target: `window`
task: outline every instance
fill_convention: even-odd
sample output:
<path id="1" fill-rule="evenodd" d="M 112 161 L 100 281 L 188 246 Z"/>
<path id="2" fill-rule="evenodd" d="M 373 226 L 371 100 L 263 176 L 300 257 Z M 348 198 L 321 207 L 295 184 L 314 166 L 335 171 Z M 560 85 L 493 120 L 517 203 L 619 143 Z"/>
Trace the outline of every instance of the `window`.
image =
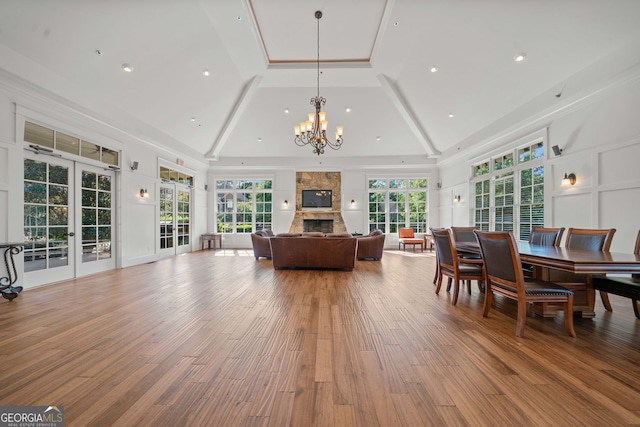
<path id="1" fill-rule="evenodd" d="M 490 179 L 485 179 L 475 183 L 475 226 L 482 231 L 489 231 L 490 203 Z"/>
<path id="2" fill-rule="evenodd" d="M 236 180 L 216 180 L 216 228 L 219 233 L 251 233 L 257 230 L 266 229 L 272 229 L 272 180 L 260 179 L 240 179 Z"/>
<path id="3" fill-rule="evenodd" d="M 475 221 L 474 225 L 481 230 L 512 231 L 518 240 L 528 240 L 532 227 L 544 227 L 544 167 L 542 163 L 544 156 L 544 146 L 543 137 L 538 137 L 533 142 L 507 153 L 502 154 L 482 163 L 472 166 L 472 177 L 471 187 L 475 195 L 474 217 Z"/>
<path id="4" fill-rule="evenodd" d="M 23 141 L 75 155 L 110 165 L 119 166 L 119 152 L 79 138 L 65 134 L 25 120 Z"/>
<path id="5" fill-rule="evenodd" d="M 387 233 L 397 233 L 398 228 L 411 227 L 418 233 L 422 233 L 428 231 L 428 208 L 427 179 L 419 178 L 412 178 L 408 179 L 370 179 L 368 183 L 369 207 L 369 229 L 380 229 Z"/>
<path id="6" fill-rule="evenodd" d="M 183 172 L 180 172 L 164 166 L 160 166 L 160 179 L 166 182 L 174 182 L 190 186 L 191 188 L 194 184 L 194 178 L 190 175 Z"/>

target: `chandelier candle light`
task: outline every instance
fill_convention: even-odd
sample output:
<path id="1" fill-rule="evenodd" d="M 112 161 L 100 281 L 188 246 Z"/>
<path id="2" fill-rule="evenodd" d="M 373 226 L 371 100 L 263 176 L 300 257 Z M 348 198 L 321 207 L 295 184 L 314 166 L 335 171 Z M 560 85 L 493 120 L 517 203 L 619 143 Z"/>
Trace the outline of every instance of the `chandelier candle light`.
<path id="1" fill-rule="evenodd" d="M 322 106 L 324 106 L 326 99 L 320 96 L 319 92 L 320 82 L 320 40 L 319 42 L 320 32 L 319 26 L 320 18 L 323 16 L 321 11 L 316 11 L 315 16 L 317 20 L 318 35 L 317 54 L 317 96 L 311 99 L 310 104 L 315 106 L 315 113 L 308 113 L 308 121 L 300 122 L 300 126 L 294 126 L 295 136 L 294 142 L 299 146 L 304 146 L 310 143 L 313 147 L 313 152 L 319 155 L 324 153 L 324 148 L 327 146 L 335 150 L 339 149 L 342 145 L 343 141 L 343 126 L 336 126 L 335 143 L 328 139 L 326 135 L 326 131 L 328 127 L 328 122 L 326 118 L 326 112 L 321 111 Z"/>

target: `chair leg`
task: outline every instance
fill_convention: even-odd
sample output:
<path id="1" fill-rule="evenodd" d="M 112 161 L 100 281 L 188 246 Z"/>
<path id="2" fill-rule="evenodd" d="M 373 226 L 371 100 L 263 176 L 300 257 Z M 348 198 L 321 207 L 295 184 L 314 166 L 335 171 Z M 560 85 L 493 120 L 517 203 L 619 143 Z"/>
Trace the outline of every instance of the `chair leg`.
<path id="1" fill-rule="evenodd" d="M 436 267 L 434 276 L 433 281 L 434 286 L 437 282 L 440 272 L 439 264 L 437 264 Z"/>
<path id="2" fill-rule="evenodd" d="M 602 302 L 606 310 L 611 312 L 612 311 L 612 307 L 607 292 L 599 291 L 600 294 Z"/>
<path id="3" fill-rule="evenodd" d="M 577 337 L 574 329 L 573 314 L 573 302 L 574 296 L 570 295 L 567 302 L 564 305 L 565 328 L 571 337 Z"/>
<path id="4" fill-rule="evenodd" d="M 634 311 L 636 318 L 640 319 L 640 308 L 639 303 L 640 301 L 636 299 L 632 299 L 632 303 Z"/>
<path id="5" fill-rule="evenodd" d="M 452 299 L 452 304 L 455 305 L 457 304 L 458 297 L 460 285 L 460 280 L 456 278 L 454 280 L 454 287 Z"/>
<path id="6" fill-rule="evenodd" d="M 517 316 L 516 337 L 523 337 L 524 333 L 527 315 L 528 307 L 529 303 L 518 301 L 517 312 Z"/>
<path id="7" fill-rule="evenodd" d="M 487 287 L 485 287 L 485 296 L 483 308 L 483 317 L 488 317 L 488 314 L 492 304 L 493 296 L 493 292 Z"/>
<path id="8" fill-rule="evenodd" d="M 448 283 L 446 291 L 449 292 L 450 292 L 452 285 L 452 278 L 450 277 L 448 277 Z"/>
<path id="9" fill-rule="evenodd" d="M 471 295 L 471 280 L 467 280 L 466 285 L 467 283 L 467 290 L 469 295 Z"/>
<path id="10" fill-rule="evenodd" d="M 435 293 L 438 294 L 439 294 L 440 291 L 443 278 L 443 276 L 441 273 L 438 277 L 436 284 L 436 288 Z"/>

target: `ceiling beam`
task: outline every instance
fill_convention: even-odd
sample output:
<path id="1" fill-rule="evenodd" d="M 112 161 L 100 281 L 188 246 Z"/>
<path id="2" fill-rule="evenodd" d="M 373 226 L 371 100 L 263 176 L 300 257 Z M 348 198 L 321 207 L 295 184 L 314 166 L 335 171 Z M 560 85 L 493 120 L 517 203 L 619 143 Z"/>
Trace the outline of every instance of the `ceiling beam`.
<path id="1" fill-rule="evenodd" d="M 383 74 L 377 75 L 377 77 L 390 100 L 396 108 L 411 130 L 415 135 L 422 146 L 430 157 L 438 157 L 442 154 L 437 150 L 436 150 L 426 133 L 422 128 L 419 122 L 408 105 L 391 80 Z"/>
<path id="2" fill-rule="evenodd" d="M 256 74 L 245 86 L 240 96 L 236 102 L 233 109 L 216 140 L 205 156 L 208 159 L 216 161 L 219 160 L 219 154 L 226 143 L 232 131 L 238 123 L 244 111 L 245 110 L 260 84 L 262 76 Z"/>

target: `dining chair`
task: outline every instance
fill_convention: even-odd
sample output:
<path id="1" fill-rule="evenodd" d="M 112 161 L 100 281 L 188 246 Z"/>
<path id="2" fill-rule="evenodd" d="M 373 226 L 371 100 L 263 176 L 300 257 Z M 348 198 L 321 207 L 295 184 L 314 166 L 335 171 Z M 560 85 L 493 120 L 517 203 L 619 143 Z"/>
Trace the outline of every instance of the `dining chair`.
<path id="1" fill-rule="evenodd" d="M 529 243 L 533 245 L 548 246 L 559 246 L 565 229 L 564 227 L 558 228 L 551 228 L 533 227 L 529 237 Z M 526 263 L 522 265 L 525 276 L 530 277 L 534 275 L 534 267 Z"/>
<path id="2" fill-rule="evenodd" d="M 543 302 L 561 304 L 563 308 L 565 328 L 571 337 L 576 336 L 573 324 L 573 292 L 555 283 L 533 279 L 525 279 L 521 266 L 521 261 L 514 236 L 511 232 L 489 232 L 475 231 L 479 244 L 484 263 L 485 283 L 485 297 L 483 311 L 483 317 L 488 317 L 493 299 L 493 294 L 496 293 L 517 301 L 517 317 L 516 336 L 523 337 L 529 305 L 533 303 Z"/>
<path id="3" fill-rule="evenodd" d="M 438 279 L 435 291 L 438 295 L 441 288 L 443 276 L 449 277 L 449 284 L 446 290 L 449 290 L 453 280 L 453 287 L 452 304 L 457 304 L 460 285 L 460 280 L 467 281 L 467 287 L 469 294 L 471 293 L 470 284 L 470 280 L 475 280 L 479 283 L 484 279 L 482 265 L 474 263 L 466 263 L 459 257 L 453 241 L 452 235 L 450 230 L 438 230 L 432 229 L 432 233 L 436 248 L 436 256 L 438 263 Z"/>
<path id="4" fill-rule="evenodd" d="M 476 242 L 476 237 L 474 234 L 474 230 L 477 230 L 477 227 L 466 227 L 452 226 L 451 228 L 453 239 L 457 242 Z"/>
<path id="5" fill-rule="evenodd" d="M 565 242 L 565 248 L 588 250 L 586 251 L 608 251 L 615 233 L 617 229 L 596 229 L 576 228 L 568 227 Z M 593 308 L 595 302 L 595 293 L 589 291 L 592 287 L 592 275 L 588 274 L 578 274 L 554 269 L 550 269 L 548 275 L 547 280 L 558 283 L 567 288 L 575 291 L 576 305 L 585 305 Z M 538 312 L 543 314 L 556 311 L 554 307 L 550 307 L 549 304 L 540 304 L 536 308 Z"/>
<path id="6" fill-rule="evenodd" d="M 529 243 L 534 245 L 549 246 L 560 246 L 561 239 L 565 229 L 564 227 L 558 228 L 551 228 L 533 227 L 529 239 Z"/>
<path id="7" fill-rule="evenodd" d="M 435 272 L 433 280 L 433 284 L 436 285 L 438 280 L 439 274 L 439 263 L 438 258 L 437 251 L 436 249 L 435 257 L 436 261 L 436 265 Z M 441 231 L 446 229 L 444 228 L 434 228 L 430 227 L 429 229 L 431 234 L 431 242 L 435 249 L 436 245 L 435 239 L 433 236 L 433 231 L 436 230 Z"/>
<path id="8" fill-rule="evenodd" d="M 452 226 L 451 229 L 454 241 L 457 242 L 476 242 L 476 237 L 474 234 L 474 230 L 477 230 L 477 227 L 466 227 Z M 481 257 L 479 254 L 461 251 L 459 251 L 459 255 L 463 258 L 467 260 L 476 260 L 476 262 L 481 263 Z"/>
<path id="9" fill-rule="evenodd" d="M 613 237 L 617 229 L 593 229 L 571 228 L 571 227 L 567 229 L 567 234 L 565 243 L 565 247 L 572 248 L 596 251 L 609 251 Z"/>
<path id="10" fill-rule="evenodd" d="M 610 293 L 631 299 L 634 312 L 636 318 L 640 319 L 640 274 L 633 274 L 628 277 L 623 277 L 597 276 L 593 277 L 593 289 L 599 291 L 604 306 L 607 311 L 613 311 L 609 300 L 608 293 Z M 640 255 L 640 230 L 637 236 L 634 251 L 634 255 Z"/>

